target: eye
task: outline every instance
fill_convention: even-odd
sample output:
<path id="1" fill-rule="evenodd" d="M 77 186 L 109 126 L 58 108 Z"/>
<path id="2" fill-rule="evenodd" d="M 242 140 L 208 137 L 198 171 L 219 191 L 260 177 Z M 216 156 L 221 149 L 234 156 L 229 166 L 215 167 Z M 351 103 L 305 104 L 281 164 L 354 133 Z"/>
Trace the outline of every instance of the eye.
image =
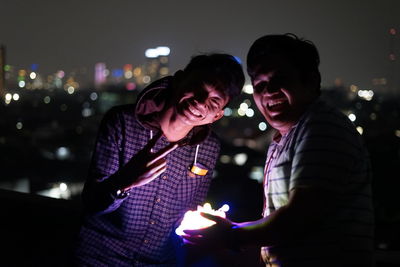
<path id="1" fill-rule="evenodd" d="M 266 81 L 262 81 L 258 83 L 253 87 L 255 92 L 257 93 L 261 93 L 262 92 L 268 88 L 268 82 Z"/>
<path id="2" fill-rule="evenodd" d="M 220 107 L 221 103 L 221 102 L 220 98 L 216 98 L 214 97 L 210 99 L 210 102 L 214 109 L 215 107 L 216 109 Z"/>

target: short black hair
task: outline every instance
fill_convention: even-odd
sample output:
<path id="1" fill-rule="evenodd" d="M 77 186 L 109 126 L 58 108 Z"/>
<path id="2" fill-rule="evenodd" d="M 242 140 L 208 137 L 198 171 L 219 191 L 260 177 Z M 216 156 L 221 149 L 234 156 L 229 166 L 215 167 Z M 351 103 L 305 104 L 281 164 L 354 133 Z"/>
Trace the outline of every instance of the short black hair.
<path id="1" fill-rule="evenodd" d="M 192 57 L 190 61 L 183 71 L 187 73 L 194 71 L 201 71 L 204 84 L 205 83 L 214 87 L 228 96 L 230 100 L 239 95 L 243 87 L 245 80 L 243 70 L 241 65 L 235 57 L 231 55 L 222 53 L 212 53 L 210 54 L 203 54 Z"/>
<path id="2" fill-rule="evenodd" d="M 294 34 L 290 33 L 278 34 L 266 35 L 259 38 L 252 44 L 247 55 L 247 71 L 250 77 L 254 78 L 256 68 L 263 65 L 263 62 L 267 62 L 272 57 L 276 55 L 282 56 L 289 60 L 300 73 L 304 74 L 315 73 L 319 79 L 318 83 L 320 86 L 321 78 L 319 68 L 320 60 L 318 51 L 315 45 L 311 41 L 298 37 Z M 304 75 L 304 77 L 308 77 L 308 75 Z"/>

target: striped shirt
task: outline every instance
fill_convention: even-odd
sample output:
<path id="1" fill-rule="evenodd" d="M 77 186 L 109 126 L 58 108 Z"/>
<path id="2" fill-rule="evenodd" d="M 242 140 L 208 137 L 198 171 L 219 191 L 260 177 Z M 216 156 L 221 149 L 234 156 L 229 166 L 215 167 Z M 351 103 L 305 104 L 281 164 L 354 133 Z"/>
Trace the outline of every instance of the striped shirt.
<path id="1" fill-rule="evenodd" d="M 188 173 L 188 169 L 194 162 L 196 146 L 187 145 L 176 149 L 166 156 L 167 168 L 165 172 L 150 183 L 132 189 L 129 196 L 123 199 L 116 198 L 111 194 L 95 192 L 93 188 L 89 188 L 83 193 L 93 195 L 92 200 L 84 204 L 89 208 L 100 203 L 105 207 L 95 214 L 89 213 L 85 215 L 76 250 L 76 260 L 78 266 L 176 266 L 175 246 L 180 244 L 180 240 L 174 232 L 183 214 L 189 209 L 195 209 L 198 204 L 202 204 L 208 190 L 216 160 L 219 153 L 219 142 L 212 133 L 200 146 L 196 160 L 209 170 L 206 176 L 200 176 Z M 146 129 L 135 119 L 133 104 L 114 108 L 106 114 L 99 132 L 90 170 L 89 181 L 101 181 L 107 179 L 126 163 L 140 150 L 147 144 L 150 138 L 150 130 Z M 155 145 L 154 153 L 170 143 L 163 136 Z"/>
<path id="2" fill-rule="evenodd" d="M 264 185 L 265 197 L 264 217 L 288 203 L 289 191 L 299 187 L 313 187 L 330 192 L 333 197 L 329 199 L 329 207 L 321 224 L 309 234 L 290 243 L 268 247 L 263 247 L 261 251 L 264 261 L 272 263 L 271 266 L 373 266 L 373 211 L 371 193 L 371 173 L 368 155 L 362 143 L 361 138 L 354 126 L 345 115 L 320 101 L 316 101 L 310 107 L 295 126 L 285 135 L 278 140 L 271 143 L 268 152 L 265 170 L 265 181 Z"/>

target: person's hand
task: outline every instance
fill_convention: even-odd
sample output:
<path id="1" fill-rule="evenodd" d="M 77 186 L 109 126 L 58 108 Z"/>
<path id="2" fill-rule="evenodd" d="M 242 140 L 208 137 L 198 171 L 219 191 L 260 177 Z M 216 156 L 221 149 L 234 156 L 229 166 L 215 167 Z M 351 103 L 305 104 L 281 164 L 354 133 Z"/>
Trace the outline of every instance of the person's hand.
<path id="1" fill-rule="evenodd" d="M 116 188 L 121 189 L 128 190 L 131 188 L 141 186 L 149 183 L 165 171 L 167 162 L 165 158 L 167 154 L 168 154 L 178 147 L 178 143 L 172 143 L 155 153 L 151 152 L 158 140 L 162 134 L 160 130 L 160 133 L 148 142 L 146 146 L 129 160 L 129 161 L 118 173 L 115 185 Z"/>
<path id="2" fill-rule="evenodd" d="M 232 233 L 232 229 L 237 225 L 228 219 L 202 212 L 201 215 L 206 218 L 217 223 L 207 228 L 200 229 L 194 230 L 183 230 L 186 235 L 183 235 L 182 238 L 184 238 L 185 243 L 210 249 L 217 249 L 233 247 L 231 242 L 233 238 Z"/>

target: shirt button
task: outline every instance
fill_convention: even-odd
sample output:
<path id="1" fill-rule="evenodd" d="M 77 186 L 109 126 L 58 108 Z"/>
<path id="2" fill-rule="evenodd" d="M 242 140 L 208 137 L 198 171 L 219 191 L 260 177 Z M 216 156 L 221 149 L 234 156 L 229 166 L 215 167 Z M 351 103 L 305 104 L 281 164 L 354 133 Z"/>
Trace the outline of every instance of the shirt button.
<path id="1" fill-rule="evenodd" d="M 151 219 L 150 224 L 154 225 L 156 223 L 154 222 L 156 221 L 152 220 Z"/>
<path id="2" fill-rule="evenodd" d="M 166 180 L 167 179 L 167 175 L 163 175 L 162 178 L 162 179 Z"/>
<path id="3" fill-rule="evenodd" d="M 156 201 L 158 203 L 162 200 L 159 198 L 157 198 Z"/>
<path id="4" fill-rule="evenodd" d="M 149 242 L 146 238 L 144 241 L 145 244 L 149 243 Z"/>

